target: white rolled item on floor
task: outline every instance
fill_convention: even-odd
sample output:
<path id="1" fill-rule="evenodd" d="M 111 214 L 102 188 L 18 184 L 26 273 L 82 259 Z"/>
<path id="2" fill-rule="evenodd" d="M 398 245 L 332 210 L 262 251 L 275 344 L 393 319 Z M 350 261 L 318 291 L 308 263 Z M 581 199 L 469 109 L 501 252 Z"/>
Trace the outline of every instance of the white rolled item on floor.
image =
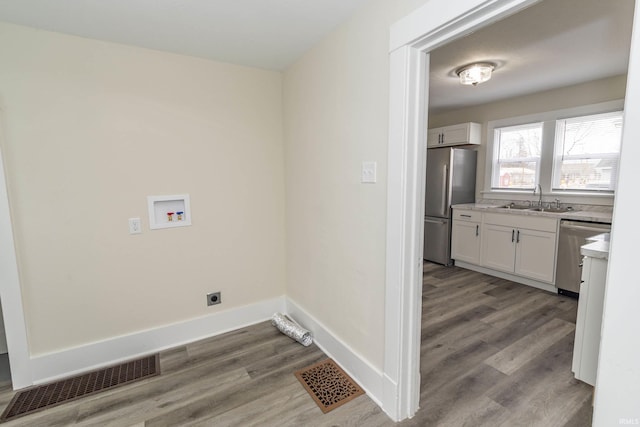
<path id="1" fill-rule="evenodd" d="M 281 313 L 275 313 L 271 320 L 272 325 L 276 327 L 279 331 L 303 345 L 308 347 L 312 342 L 311 332 L 303 328 L 292 319 Z"/>

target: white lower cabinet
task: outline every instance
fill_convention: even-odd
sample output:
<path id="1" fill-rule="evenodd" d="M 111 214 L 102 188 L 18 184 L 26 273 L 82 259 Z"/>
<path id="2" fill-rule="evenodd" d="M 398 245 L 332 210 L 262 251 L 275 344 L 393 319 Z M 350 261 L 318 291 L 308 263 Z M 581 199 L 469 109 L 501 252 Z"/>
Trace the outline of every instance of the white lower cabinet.
<path id="1" fill-rule="evenodd" d="M 453 259 L 479 265 L 480 261 L 481 246 L 480 229 L 481 223 L 470 220 L 462 220 L 454 218 L 452 224 L 451 256 Z"/>
<path id="2" fill-rule="evenodd" d="M 521 216 L 504 214 L 486 214 L 484 220 L 481 266 L 510 273 L 550 284 L 554 284 L 558 221 L 554 218 Z"/>
<path id="3" fill-rule="evenodd" d="M 577 315 L 572 369 L 576 378 L 594 386 L 596 381 L 601 333 L 603 307 L 608 259 L 584 257 Z"/>
<path id="4" fill-rule="evenodd" d="M 485 224 L 483 228 L 482 261 L 483 266 L 497 270 L 514 273 L 516 243 L 515 242 L 515 228 L 491 224 Z"/>
<path id="5" fill-rule="evenodd" d="M 518 229 L 517 233 L 519 237 L 516 249 L 516 255 L 514 272 L 519 275 L 552 284 L 555 278 L 556 238 L 556 233 L 524 229 Z"/>
<path id="6" fill-rule="evenodd" d="M 460 217 L 464 215 L 469 216 L 468 211 L 454 210 L 452 229 L 452 259 L 467 263 L 552 285 L 555 279 L 555 272 L 558 220 L 554 218 L 510 214 L 474 212 L 471 218 Z"/>

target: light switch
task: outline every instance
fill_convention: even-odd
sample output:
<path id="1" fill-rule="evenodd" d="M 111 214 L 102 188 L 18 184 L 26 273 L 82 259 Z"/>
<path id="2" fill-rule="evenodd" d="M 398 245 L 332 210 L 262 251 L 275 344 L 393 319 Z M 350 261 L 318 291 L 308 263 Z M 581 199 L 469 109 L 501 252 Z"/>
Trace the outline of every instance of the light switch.
<path id="1" fill-rule="evenodd" d="M 377 177 L 376 169 L 377 167 L 377 162 L 373 161 L 362 161 L 362 174 L 361 183 L 376 183 Z"/>
<path id="2" fill-rule="evenodd" d="M 141 222 L 140 218 L 129 218 L 128 222 L 129 224 L 129 233 L 132 234 L 139 234 L 142 232 L 141 227 Z"/>

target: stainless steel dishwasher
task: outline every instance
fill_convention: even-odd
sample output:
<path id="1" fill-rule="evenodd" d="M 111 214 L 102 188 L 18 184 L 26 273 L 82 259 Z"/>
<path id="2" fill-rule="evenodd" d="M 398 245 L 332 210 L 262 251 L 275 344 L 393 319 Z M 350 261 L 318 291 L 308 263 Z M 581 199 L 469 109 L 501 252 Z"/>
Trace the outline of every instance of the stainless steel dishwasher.
<path id="1" fill-rule="evenodd" d="M 556 286 L 558 289 L 558 293 L 571 296 L 577 297 L 580 289 L 581 277 L 582 256 L 580 252 L 580 248 L 587 243 L 587 238 L 595 236 L 599 234 L 610 232 L 611 224 L 566 220 L 561 220 L 558 245 L 558 253 L 556 267 Z"/>

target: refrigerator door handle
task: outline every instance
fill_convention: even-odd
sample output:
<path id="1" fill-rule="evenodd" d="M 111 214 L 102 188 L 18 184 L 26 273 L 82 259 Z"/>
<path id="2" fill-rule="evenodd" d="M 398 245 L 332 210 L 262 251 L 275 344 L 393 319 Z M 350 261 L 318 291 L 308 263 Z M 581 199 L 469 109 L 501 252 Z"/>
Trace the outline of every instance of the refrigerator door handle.
<path id="1" fill-rule="evenodd" d="M 442 211 L 441 213 L 443 217 L 446 216 L 447 212 L 447 208 L 448 182 L 448 167 L 445 163 L 445 165 L 443 165 L 443 177 L 442 200 Z"/>
<path id="2" fill-rule="evenodd" d="M 427 223 L 438 224 L 445 225 L 447 222 L 447 220 L 434 220 L 425 218 L 424 222 Z"/>

